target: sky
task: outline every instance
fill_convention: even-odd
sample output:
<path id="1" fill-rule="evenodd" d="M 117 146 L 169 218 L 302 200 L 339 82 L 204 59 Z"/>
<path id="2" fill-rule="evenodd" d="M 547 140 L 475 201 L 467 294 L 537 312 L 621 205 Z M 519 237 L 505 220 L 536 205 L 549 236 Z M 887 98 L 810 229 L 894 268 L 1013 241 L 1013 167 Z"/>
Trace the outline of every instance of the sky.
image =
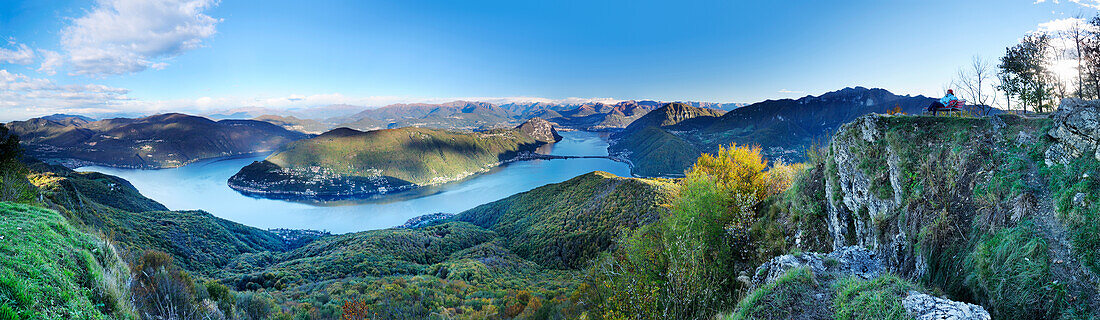
<path id="1" fill-rule="evenodd" d="M 1096 16 L 1100 0 L 852 1 L 571 1 L 422 1 L 315 1 L 117 0 L 73 1 L 7 0 L 0 2 L 0 122 L 58 113 L 94 115 L 172 112 L 204 113 L 241 107 L 298 108 L 336 104 L 375 106 L 403 102 L 441 102 L 453 100 L 578 102 L 641 99 L 672 101 L 748 102 L 815 95 L 851 86 L 880 87 L 899 94 L 939 96 L 955 74 L 976 55 L 994 61 L 1028 32 L 1054 26 L 1068 18 Z"/>

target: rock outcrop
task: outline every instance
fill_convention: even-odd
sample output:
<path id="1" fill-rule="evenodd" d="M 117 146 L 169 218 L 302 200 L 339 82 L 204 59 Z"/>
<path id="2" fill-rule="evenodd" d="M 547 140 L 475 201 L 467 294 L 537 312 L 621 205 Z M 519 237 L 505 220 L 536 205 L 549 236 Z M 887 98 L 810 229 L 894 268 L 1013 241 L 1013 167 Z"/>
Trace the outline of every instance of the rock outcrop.
<path id="1" fill-rule="evenodd" d="M 816 275 L 835 274 L 854 275 L 864 279 L 872 279 L 886 272 L 885 268 L 878 256 L 870 250 L 856 246 L 847 246 L 827 254 L 821 253 L 805 253 L 797 255 L 784 255 L 776 257 L 758 267 L 751 283 L 755 288 L 774 281 L 791 269 L 799 267 L 807 267 Z"/>
<path id="2" fill-rule="evenodd" d="M 923 274 L 923 257 L 915 253 L 905 231 L 887 235 L 877 234 L 875 223 L 900 211 L 904 201 L 901 184 L 902 174 L 899 165 L 899 156 L 895 150 L 884 146 L 885 126 L 880 115 L 867 115 L 841 127 L 833 139 L 831 157 L 835 173 L 832 178 L 826 179 L 825 192 L 829 203 L 826 207 L 828 228 L 833 239 L 833 249 L 853 245 L 876 249 L 890 270 L 900 270 L 918 276 Z M 870 173 L 862 169 L 872 162 L 881 169 Z"/>
<path id="3" fill-rule="evenodd" d="M 1081 156 L 1090 156 L 1100 160 L 1100 100 L 1087 101 L 1078 99 L 1063 99 L 1059 108 L 1052 116 L 1055 125 L 1047 134 L 1056 141 L 1045 153 L 1045 161 L 1047 165 L 1064 164 Z"/>
<path id="4" fill-rule="evenodd" d="M 915 291 L 910 291 L 908 295 L 902 302 L 910 316 L 917 320 L 968 320 L 991 319 L 991 315 L 986 310 L 980 306 L 936 297 Z"/>
<path id="5" fill-rule="evenodd" d="M 819 283 L 826 284 L 850 276 L 858 277 L 867 281 L 888 273 L 882 260 L 875 252 L 856 246 L 847 246 L 828 254 L 818 253 L 804 253 L 796 255 L 785 255 L 773 258 L 759 267 L 752 281 L 753 288 L 759 288 L 778 279 L 790 270 L 796 268 L 808 268 Z M 910 290 L 901 301 L 910 317 L 919 320 L 939 320 L 943 319 L 960 320 L 991 320 L 991 316 L 982 306 L 932 296 L 915 290 Z"/>

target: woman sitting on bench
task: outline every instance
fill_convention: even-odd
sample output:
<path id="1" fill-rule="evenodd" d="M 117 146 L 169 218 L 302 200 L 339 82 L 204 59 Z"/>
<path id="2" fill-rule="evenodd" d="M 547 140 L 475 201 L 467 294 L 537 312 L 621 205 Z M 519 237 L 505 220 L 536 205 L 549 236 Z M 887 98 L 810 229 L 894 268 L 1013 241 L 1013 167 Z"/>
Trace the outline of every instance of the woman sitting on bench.
<path id="1" fill-rule="evenodd" d="M 937 110 L 944 109 L 948 108 L 948 106 L 955 107 L 959 99 L 954 95 L 952 89 L 948 89 L 946 95 L 938 101 L 934 101 L 928 108 L 928 112 L 934 114 Z"/>

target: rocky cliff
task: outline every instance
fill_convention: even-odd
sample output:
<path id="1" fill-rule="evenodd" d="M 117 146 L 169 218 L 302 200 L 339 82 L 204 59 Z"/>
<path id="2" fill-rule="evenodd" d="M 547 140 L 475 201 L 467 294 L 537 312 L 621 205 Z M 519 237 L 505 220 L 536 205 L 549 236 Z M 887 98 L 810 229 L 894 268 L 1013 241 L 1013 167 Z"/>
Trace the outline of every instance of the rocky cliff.
<path id="1" fill-rule="evenodd" d="M 982 304 L 996 317 L 1052 318 L 1097 317 L 1098 304 L 1095 249 L 1100 241 L 1095 234 L 1097 210 L 1076 209 L 1096 198 L 1095 177 L 1097 143 L 1100 139 L 1100 101 L 1065 100 L 1060 110 L 1049 117 L 994 116 L 987 118 L 951 118 L 867 115 L 839 128 L 823 158 L 826 221 L 833 248 L 856 246 L 869 248 L 889 271 L 945 293 L 948 298 Z"/>

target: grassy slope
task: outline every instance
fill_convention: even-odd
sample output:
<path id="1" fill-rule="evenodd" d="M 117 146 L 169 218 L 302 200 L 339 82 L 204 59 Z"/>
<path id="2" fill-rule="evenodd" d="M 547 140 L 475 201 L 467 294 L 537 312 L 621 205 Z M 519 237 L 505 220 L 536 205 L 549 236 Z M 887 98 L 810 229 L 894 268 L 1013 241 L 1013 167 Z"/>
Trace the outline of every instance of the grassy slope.
<path id="1" fill-rule="evenodd" d="M 0 202 L 0 256 L 4 257 L 0 262 L 0 319 L 101 319 L 108 316 L 114 317 L 123 316 L 129 312 L 129 304 L 125 289 L 129 271 L 110 245 L 95 236 L 79 231 L 57 212 L 28 205 Z"/>
<path id="2" fill-rule="evenodd" d="M 342 134 L 328 134 L 290 144 L 266 160 L 284 168 L 303 168 L 317 166 L 341 175 L 356 176 L 369 176 L 372 169 L 380 169 L 382 175 L 420 184 L 429 184 L 437 177 L 458 177 L 490 168 L 520 151 L 533 150 L 538 144 L 535 140 L 516 131 L 477 133 L 463 133 L 432 129 L 406 128 Z"/>
<path id="3" fill-rule="evenodd" d="M 920 291 L 919 286 L 889 274 L 870 279 L 864 279 L 853 276 L 843 277 L 836 279 L 831 276 L 818 277 L 806 268 L 793 268 L 771 283 L 767 284 L 745 296 L 739 303 L 736 310 L 724 319 L 730 320 L 753 319 L 831 319 L 843 320 L 856 319 L 901 320 L 910 319 L 902 303 L 910 290 Z"/>
<path id="4" fill-rule="evenodd" d="M 671 199 L 675 189 L 674 184 L 660 181 L 617 177 L 606 172 L 592 172 L 561 183 L 549 185 L 474 208 L 455 216 L 456 220 L 469 222 L 496 231 L 501 237 L 505 246 L 517 254 L 548 267 L 561 268 L 579 268 L 605 249 L 623 232 L 657 220 Z"/>

